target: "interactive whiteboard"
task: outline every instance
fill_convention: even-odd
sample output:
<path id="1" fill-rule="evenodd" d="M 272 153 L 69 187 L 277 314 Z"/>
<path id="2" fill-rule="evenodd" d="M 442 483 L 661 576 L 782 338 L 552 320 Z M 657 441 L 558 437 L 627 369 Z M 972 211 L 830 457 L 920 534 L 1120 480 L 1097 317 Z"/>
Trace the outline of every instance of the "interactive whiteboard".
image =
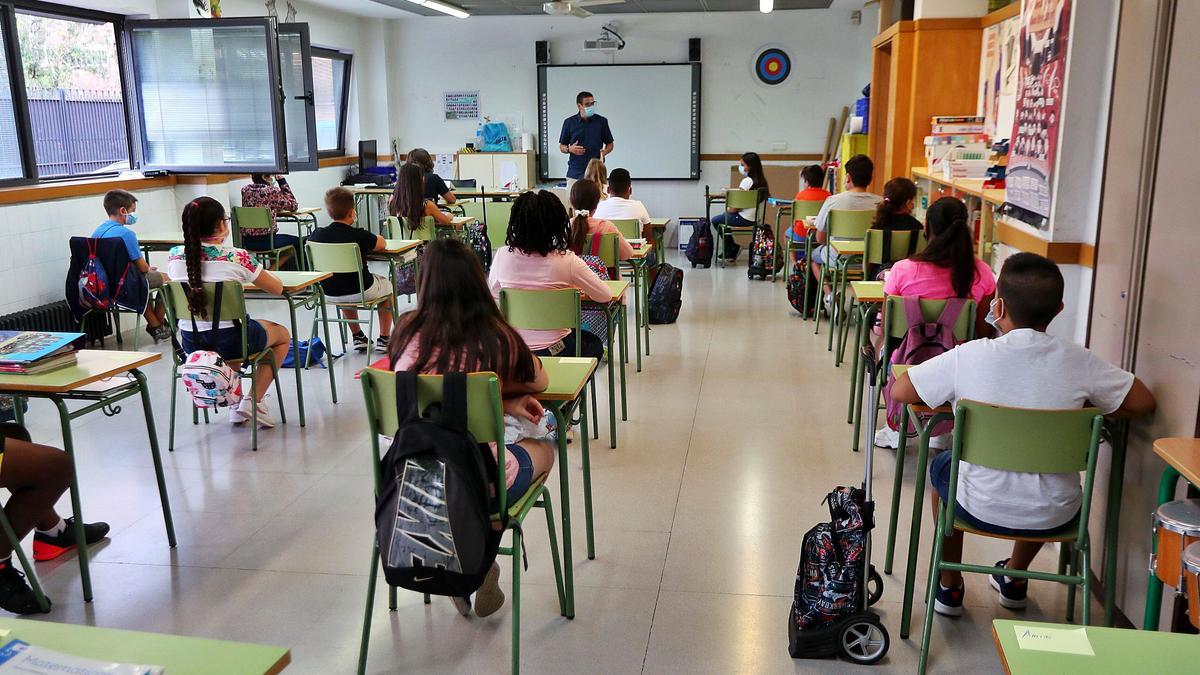
<path id="1" fill-rule="evenodd" d="M 568 156 L 559 150 L 558 143 L 564 119 L 579 113 L 574 100 L 580 91 L 592 92 L 597 101 L 597 114 L 607 117 L 614 140 L 614 151 L 606 161 L 609 170 L 619 167 L 627 168 L 634 179 L 698 179 L 700 150 L 700 68 L 698 64 L 585 65 L 538 66 L 539 126 L 539 172 L 543 180 L 565 178 Z"/>

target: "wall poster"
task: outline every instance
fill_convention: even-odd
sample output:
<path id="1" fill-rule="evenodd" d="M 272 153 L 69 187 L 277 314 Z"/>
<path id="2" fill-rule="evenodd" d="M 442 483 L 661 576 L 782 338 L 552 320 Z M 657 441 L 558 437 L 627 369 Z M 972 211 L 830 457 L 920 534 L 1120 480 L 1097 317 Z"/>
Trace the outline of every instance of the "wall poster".
<path id="1" fill-rule="evenodd" d="M 480 118 L 479 91 L 445 91 L 443 95 L 445 120 L 471 120 Z"/>
<path id="2" fill-rule="evenodd" d="M 1071 0 L 1024 0 L 1020 17 L 1020 55 L 1017 85 L 1017 97 L 1006 181 L 1008 203 L 1030 213 L 1023 214 L 1019 211 L 1011 214 L 1044 228 L 1051 212 L 1053 175 L 1058 144 L 1067 55 Z"/>

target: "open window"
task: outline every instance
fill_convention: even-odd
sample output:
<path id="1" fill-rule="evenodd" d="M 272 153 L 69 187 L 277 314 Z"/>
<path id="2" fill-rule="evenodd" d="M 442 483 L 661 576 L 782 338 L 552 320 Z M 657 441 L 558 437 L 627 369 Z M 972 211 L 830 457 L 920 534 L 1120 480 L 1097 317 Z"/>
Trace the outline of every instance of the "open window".
<path id="1" fill-rule="evenodd" d="M 311 49 L 316 111 L 317 142 L 320 157 L 346 155 L 345 136 L 351 77 L 352 54 L 325 48 L 315 47 Z"/>
<path id="2" fill-rule="evenodd" d="M 132 128 L 137 130 L 134 143 L 142 170 L 166 170 L 177 173 L 283 173 L 289 169 L 287 134 L 281 84 L 280 44 L 274 22 L 268 18 L 129 21 L 126 25 L 132 92 L 130 103 Z"/>
<path id="3" fill-rule="evenodd" d="M 280 60 L 280 75 L 282 90 L 288 166 L 291 171 L 318 170 L 318 147 L 312 57 L 307 23 L 285 23 L 278 26 L 278 37 Z"/>

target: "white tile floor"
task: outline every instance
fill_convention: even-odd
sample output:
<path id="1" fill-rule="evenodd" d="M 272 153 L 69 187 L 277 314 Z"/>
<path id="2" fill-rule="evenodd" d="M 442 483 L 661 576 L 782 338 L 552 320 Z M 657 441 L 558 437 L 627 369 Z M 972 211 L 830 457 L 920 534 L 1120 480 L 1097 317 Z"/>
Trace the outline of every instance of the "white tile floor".
<path id="1" fill-rule="evenodd" d="M 558 615 L 543 518 L 534 513 L 527 526 L 530 569 L 523 578 L 523 666 L 526 673 L 734 673 L 849 672 L 860 670 L 838 660 L 794 661 L 787 656 L 785 626 L 802 534 L 828 514 L 820 501 L 831 487 L 861 480 L 862 456 L 849 452 L 850 427 L 844 423 L 850 366 L 835 369 L 824 342 L 786 306 L 783 284 L 747 280 L 743 263 L 730 269 L 685 269 L 684 307 L 677 325 L 655 327 L 644 373 L 629 369 L 630 421 L 621 425 L 617 450 L 607 448 L 607 423 L 592 451 L 598 553 L 595 561 L 585 559 L 578 452 L 572 453 L 577 618 L 569 622 Z M 181 397 L 177 449 L 164 459 L 180 545 L 167 548 L 138 401 L 126 401 L 118 418 L 90 415 L 74 425 L 85 517 L 112 523 L 111 540 L 94 548 L 92 568 L 95 601 L 83 603 L 74 556 L 37 567 L 55 604 L 49 620 L 286 645 L 292 649 L 294 673 L 349 673 L 356 663 L 373 526 L 368 442 L 358 386 L 351 376 L 365 361 L 354 355 L 336 363 L 341 404 L 331 405 L 325 372 L 304 373 L 309 425 L 299 427 L 290 370 L 283 385 L 290 423 L 260 434 L 260 451 L 249 452 L 248 430 L 231 428 L 223 414 L 208 426 L 192 426 Z M 465 620 L 443 599 L 425 607 L 419 596 L 402 592 L 399 612 L 389 613 L 382 583 L 375 604 L 369 672 L 506 672 L 509 655 L 509 613 Z M 934 672 L 999 672 L 989 620 L 1007 615 L 983 579 L 968 579 L 967 615 L 956 621 L 936 619 L 932 650 Z M 913 672 L 919 643 L 919 626 L 909 641 L 898 640 L 902 577 L 888 576 L 879 610 L 893 638 L 890 654 L 873 672 Z M 1027 618 L 1062 621 L 1065 591 L 1035 582 Z M 875 474 L 881 513 L 876 562 L 881 566 L 894 454 L 881 449 Z M 169 370 L 164 361 L 148 369 L 164 451 L 168 413 Z M 29 420 L 37 441 L 59 444 L 57 419 L 48 403 L 34 401 Z M 989 563 L 1005 556 L 1003 546 L 975 540 L 967 544 L 968 557 Z M 253 315 L 284 319 L 278 304 L 253 303 Z M 927 570 L 928 524 L 918 570 Z M 904 514 L 912 503 L 910 461 Z M 907 544 L 907 517 L 898 548 Z"/>

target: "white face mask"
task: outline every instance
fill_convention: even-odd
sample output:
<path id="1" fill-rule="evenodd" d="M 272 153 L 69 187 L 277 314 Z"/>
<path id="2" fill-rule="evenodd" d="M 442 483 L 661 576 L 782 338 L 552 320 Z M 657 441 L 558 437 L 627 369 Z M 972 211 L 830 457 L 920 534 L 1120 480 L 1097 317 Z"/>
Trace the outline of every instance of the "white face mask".
<path id="1" fill-rule="evenodd" d="M 746 167 L 743 165 L 739 165 L 738 169 L 740 174 L 744 176 L 748 175 L 748 171 Z"/>
<path id="2" fill-rule="evenodd" d="M 998 324 L 998 320 L 995 314 L 995 307 L 997 300 L 993 299 L 989 306 L 989 310 L 985 317 L 985 322 L 992 326 L 998 333 L 1003 334 L 1003 332 Z"/>

